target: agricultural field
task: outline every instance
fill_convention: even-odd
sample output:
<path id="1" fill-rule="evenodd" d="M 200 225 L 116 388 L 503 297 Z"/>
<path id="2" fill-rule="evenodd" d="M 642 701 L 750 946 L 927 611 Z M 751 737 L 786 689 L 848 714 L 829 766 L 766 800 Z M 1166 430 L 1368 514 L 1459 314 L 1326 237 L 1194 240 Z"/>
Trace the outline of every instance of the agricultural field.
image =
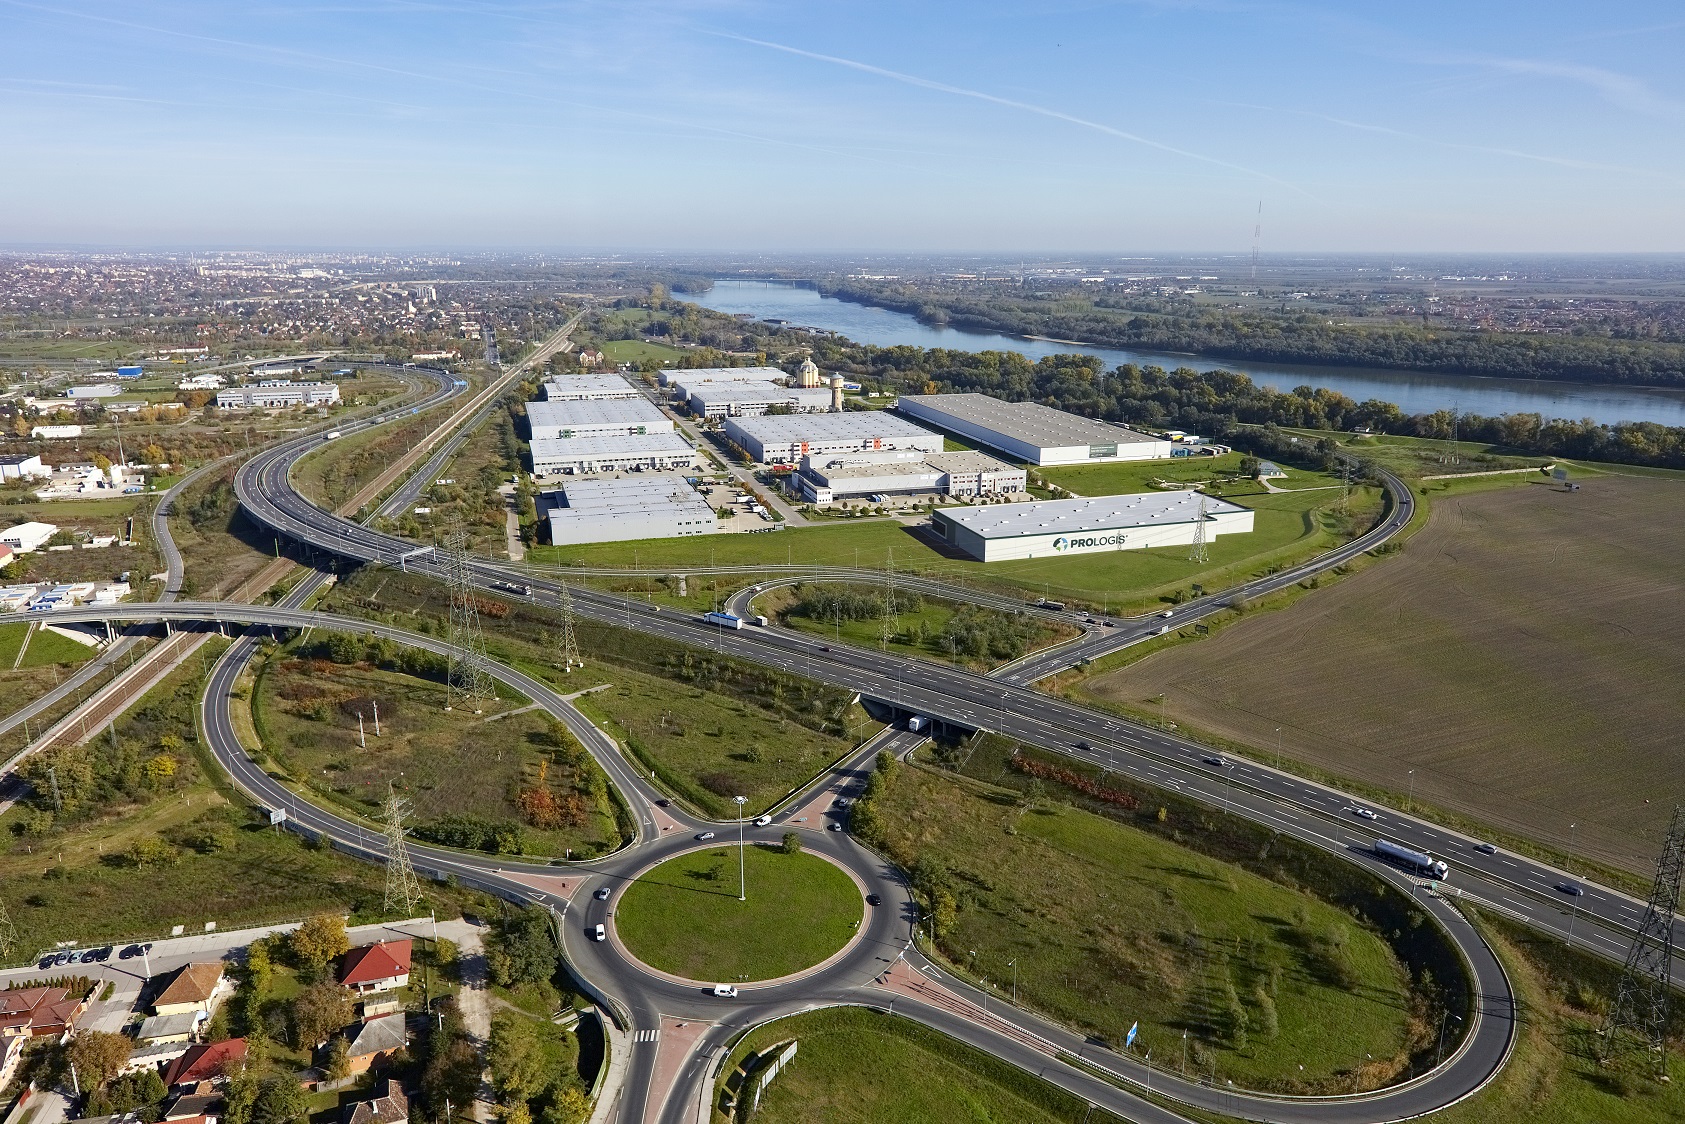
<path id="1" fill-rule="evenodd" d="M 859 1007 L 840 1007 L 796 1015 L 756 1028 L 734 1049 L 721 1090 L 737 1091 L 737 1067 L 794 1039 L 799 1042 L 797 1060 L 769 1085 L 754 1119 L 763 1124 L 795 1124 L 821 1120 L 831 1124 L 1003 1124 L 1122 1124 L 1118 1118 L 1021 1070 L 909 1020 Z M 718 1124 L 737 1118 L 720 1111 L 721 1095 L 711 1119 Z"/>
<path id="2" fill-rule="evenodd" d="M 1685 589 L 1679 558 L 1685 553 L 1685 477 L 1581 475 L 1582 490 L 1571 494 L 1528 476 L 1492 478 L 1486 487 L 1436 494 L 1426 526 L 1396 556 L 1277 612 L 1248 615 L 1202 641 L 1171 647 L 1081 683 L 1077 698 L 1155 714 L 1162 691 L 1168 718 L 1196 731 L 1274 754 L 1278 727 L 1284 755 L 1330 775 L 1396 794 L 1494 828 L 1505 837 L 1539 843 L 1642 875 L 1650 869 L 1673 803 L 1681 797 L 1675 732 L 1685 718 L 1685 696 L 1670 687 L 1685 678 L 1685 616 L 1675 610 Z"/>
<path id="3" fill-rule="evenodd" d="M 1377 488 L 1355 488 L 1346 514 L 1336 510 L 1342 496 L 1338 489 L 1320 490 L 1331 481 L 1307 473 L 1299 490 L 1270 493 L 1254 482 L 1223 487 L 1223 496 L 1257 511 L 1253 533 L 1218 537 L 1209 545 L 1210 562 L 1203 567 L 1189 563 L 1185 547 L 998 562 L 986 566 L 939 548 L 921 527 L 891 519 L 853 520 L 829 526 L 788 528 L 773 534 L 700 536 L 693 538 L 533 548 L 527 558 L 538 564 L 591 566 L 638 566 L 675 571 L 709 565 L 801 564 L 881 567 L 892 562 L 896 569 L 1084 603 L 1101 610 L 1123 614 L 1148 610 L 1174 591 L 1198 582 L 1210 589 L 1224 588 L 1271 568 L 1290 565 L 1360 533 L 1380 510 L 1381 498 Z"/>
<path id="4" fill-rule="evenodd" d="M 478 716 L 464 704 L 447 713 L 442 683 L 383 667 L 404 654 L 372 651 L 355 638 L 337 634 L 307 645 L 295 645 L 271 655 L 260 672 L 253 695 L 253 719 L 271 761 L 311 791 L 365 818 L 375 819 L 392 783 L 412 801 L 416 834 L 438 842 L 477 849 L 561 857 L 607 852 L 620 844 L 615 808 L 602 773 L 568 732 L 542 711 L 522 708 L 526 700 L 493 699 Z"/>
<path id="5" fill-rule="evenodd" d="M 1007 993 L 1015 975 L 1020 1003 L 1115 1045 L 1138 1020 L 1141 1048 L 1180 1067 L 1186 1030 L 1188 1071 L 1244 1086 L 1298 1093 L 1345 1092 L 1382 1085 L 1404 1073 L 1425 1032 L 1427 1017 L 1404 966 L 1379 933 L 1328 901 L 1070 803 L 1036 779 L 1017 790 L 901 765 L 871 802 L 886 851 L 912 873 L 913 885 L 931 903 L 939 953 L 957 970 Z M 1162 822 L 1186 834 L 1207 830 L 1198 815 L 1166 806 Z M 995 772 L 1005 761 L 984 752 L 976 762 Z"/>

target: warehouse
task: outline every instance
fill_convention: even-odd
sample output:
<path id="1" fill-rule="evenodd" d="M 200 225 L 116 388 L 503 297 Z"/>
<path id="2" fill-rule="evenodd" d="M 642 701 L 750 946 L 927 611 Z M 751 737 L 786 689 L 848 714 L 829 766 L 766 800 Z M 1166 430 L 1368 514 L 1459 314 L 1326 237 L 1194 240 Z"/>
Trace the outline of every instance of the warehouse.
<path id="1" fill-rule="evenodd" d="M 617 375 L 607 374 L 579 374 L 553 377 L 543 383 L 542 390 L 544 401 L 616 400 L 639 398 L 643 396 L 641 391 L 627 380 Z"/>
<path id="2" fill-rule="evenodd" d="M 980 393 L 901 396 L 895 409 L 913 419 L 997 449 L 1021 461 L 1038 466 L 1070 465 L 1165 458 L 1172 457 L 1172 442 L 1098 420 L 1082 417 L 1035 403 L 1009 403 Z"/>
<path id="3" fill-rule="evenodd" d="M 862 496 L 930 494 L 960 498 L 1026 491 L 1026 471 L 980 453 L 969 451 L 931 453 L 915 450 L 810 455 L 803 457 L 797 480 L 806 501 L 822 505 Z"/>
<path id="4" fill-rule="evenodd" d="M 52 471 L 46 467 L 38 454 L 0 454 L 0 482 L 49 477 Z"/>
<path id="5" fill-rule="evenodd" d="M 532 439 L 626 436 L 674 431 L 674 424 L 657 406 L 643 398 L 593 401 L 533 402 L 526 405 Z"/>
<path id="6" fill-rule="evenodd" d="M 531 443 L 533 474 L 541 476 L 582 474 L 617 471 L 693 469 L 697 461 L 697 451 L 677 433 L 671 431 L 650 434 L 563 438 L 535 438 Z"/>
<path id="7" fill-rule="evenodd" d="M 683 382 L 673 384 L 687 394 L 690 412 L 695 416 L 709 418 L 764 415 L 773 407 L 783 407 L 794 413 L 825 412 L 832 408 L 833 398 L 830 390 L 787 387 L 761 381 L 699 383 L 693 386 Z"/>
<path id="8" fill-rule="evenodd" d="M 706 500 L 680 478 L 672 477 L 589 479 L 569 483 L 561 491 L 541 493 L 539 502 L 549 504 L 548 518 L 553 545 L 573 545 L 600 542 L 673 537 L 713 533 L 716 528 L 716 514 Z"/>
<path id="9" fill-rule="evenodd" d="M 1223 534 L 1252 532 L 1254 511 L 1190 490 L 1179 491 L 947 509 L 932 512 L 932 527 L 944 540 L 974 558 L 985 562 L 1193 544 L 1202 517 L 1206 541 Z"/>
<path id="10" fill-rule="evenodd" d="M 294 406 L 317 406 L 339 403 L 341 391 L 336 383 L 269 381 L 254 385 L 223 390 L 217 394 L 217 408 L 274 408 Z"/>
<path id="11" fill-rule="evenodd" d="M 906 420 L 880 411 L 856 411 L 815 414 L 768 415 L 749 418 L 727 418 L 724 425 L 725 436 L 758 462 L 794 464 L 804 456 L 886 450 L 918 450 L 937 454 L 944 449 L 943 438 Z"/>
<path id="12" fill-rule="evenodd" d="M 753 381 L 776 382 L 785 380 L 788 376 L 780 368 L 765 366 L 745 367 L 676 369 L 661 372 L 660 377 L 662 385 L 668 387 L 676 387 L 681 383 L 696 386 L 708 383 Z"/>

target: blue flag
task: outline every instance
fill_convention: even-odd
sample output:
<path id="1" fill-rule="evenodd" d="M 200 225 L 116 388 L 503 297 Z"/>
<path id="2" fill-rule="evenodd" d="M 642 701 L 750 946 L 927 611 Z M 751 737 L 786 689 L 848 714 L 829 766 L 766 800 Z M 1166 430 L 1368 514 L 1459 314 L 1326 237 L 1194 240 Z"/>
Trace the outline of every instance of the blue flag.
<path id="1" fill-rule="evenodd" d="M 1138 1022 L 1133 1023 L 1126 1036 L 1126 1048 L 1132 1046 L 1138 1034 Z"/>

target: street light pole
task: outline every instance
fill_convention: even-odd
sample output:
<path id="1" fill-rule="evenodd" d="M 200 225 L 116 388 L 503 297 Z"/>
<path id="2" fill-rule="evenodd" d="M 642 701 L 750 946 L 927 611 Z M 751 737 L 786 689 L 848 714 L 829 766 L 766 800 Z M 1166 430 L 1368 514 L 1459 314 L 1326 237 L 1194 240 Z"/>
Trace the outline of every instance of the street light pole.
<path id="1" fill-rule="evenodd" d="M 738 795 L 733 798 L 738 807 L 740 878 L 740 901 L 746 901 L 746 879 L 744 854 L 743 817 L 743 807 L 746 801 L 746 796 Z"/>
<path id="2" fill-rule="evenodd" d="M 1409 782 L 1409 795 L 1407 799 L 1407 812 L 1413 812 L 1414 773 L 1417 771 L 1413 768 L 1408 770 Z"/>

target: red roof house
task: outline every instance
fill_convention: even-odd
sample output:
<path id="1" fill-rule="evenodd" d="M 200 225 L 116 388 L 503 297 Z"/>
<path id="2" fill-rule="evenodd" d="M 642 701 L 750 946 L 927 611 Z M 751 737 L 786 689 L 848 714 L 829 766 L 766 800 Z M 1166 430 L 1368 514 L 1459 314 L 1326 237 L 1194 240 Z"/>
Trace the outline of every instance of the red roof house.
<path id="1" fill-rule="evenodd" d="M 0 1035 L 61 1036 L 73 1028 L 75 1021 L 86 1008 L 85 1002 L 75 998 L 64 987 L 29 987 L 0 991 Z"/>
<path id="2" fill-rule="evenodd" d="M 341 984 L 362 994 L 397 989 L 408 985 L 413 942 L 406 940 L 383 942 L 350 950 L 346 955 L 340 977 Z"/>
<path id="3" fill-rule="evenodd" d="M 230 1067 L 236 1066 L 247 1057 L 247 1043 L 243 1037 L 215 1043 L 191 1046 L 184 1054 L 171 1062 L 164 1074 L 164 1085 L 172 1088 L 178 1085 L 191 1085 L 223 1076 Z"/>

